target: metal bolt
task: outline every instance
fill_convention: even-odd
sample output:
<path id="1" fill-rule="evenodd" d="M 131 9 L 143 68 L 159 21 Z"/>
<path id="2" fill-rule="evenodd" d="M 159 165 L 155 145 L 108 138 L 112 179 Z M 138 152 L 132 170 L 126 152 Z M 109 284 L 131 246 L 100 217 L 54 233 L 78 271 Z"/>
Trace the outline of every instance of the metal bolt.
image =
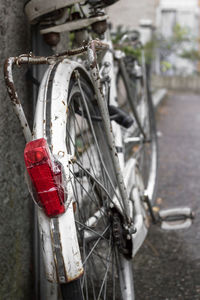
<path id="1" fill-rule="evenodd" d="M 130 227 L 129 232 L 130 234 L 134 234 L 138 231 L 137 230 L 133 225 L 132 227 Z"/>
<path id="2" fill-rule="evenodd" d="M 60 283 L 62 283 L 66 282 L 66 280 L 64 276 L 60 276 L 59 279 Z"/>
<path id="3" fill-rule="evenodd" d="M 129 233 L 127 236 L 127 240 L 131 240 L 131 235 Z"/>
<path id="4" fill-rule="evenodd" d="M 110 62 L 105 62 L 104 65 L 106 67 L 110 67 L 111 63 L 110 65 Z"/>
<path id="5" fill-rule="evenodd" d="M 43 37 L 45 42 L 50 46 L 55 46 L 59 43 L 60 39 L 60 34 L 55 32 L 49 32 L 51 33 L 44 34 Z"/>

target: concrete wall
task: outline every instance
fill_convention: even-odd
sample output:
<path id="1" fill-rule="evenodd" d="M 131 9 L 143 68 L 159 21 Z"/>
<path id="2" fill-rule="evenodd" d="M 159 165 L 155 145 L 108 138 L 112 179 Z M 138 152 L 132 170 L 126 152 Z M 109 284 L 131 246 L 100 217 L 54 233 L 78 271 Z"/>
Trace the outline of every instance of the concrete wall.
<path id="1" fill-rule="evenodd" d="M 158 0 L 139 0 L 141 1 L 135 0 L 120 0 L 109 8 L 109 13 L 110 19 L 114 25 L 115 26 L 119 25 L 123 25 L 126 27 L 133 28 L 137 28 L 139 25 L 139 21 L 142 19 L 151 19 L 155 25 L 156 11 L 156 7 L 158 3 Z"/>
<path id="2" fill-rule="evenodd" d="M 185 91 L 191 91 L 199 93 L 200 91 L 200 77 L 198 76 L 189 76 L 185 77 L 179 76 L 163 76 L 155 75 L 153 76 L 152 77 L 152 86 L 159 89 L 160 88 L 166 88 L 170 90 Z"/>
<path id="3" fill-rule="evenodd" d="M 32 219 L 31 206 L 32 206 L 24 180 L 24 173 L 23 152 L 25 143 L 19 123 L 15 115 L 6 91 L 3 78 L 3 64 L 6 57 L 21 54 L 30 51 L 29 34 L 29 29 L 23 13 L 24 0 L 0 0 L 0 85 L 1 89 L 0 98 L 0 204 L 0 299 L 13 300 L 22 300 L 33 299 L 32 290 L 32 266 L 31 262 L 32 258 L 31 229 Z M 26 112 L 30 111 L 31 103 L 31 98 L 28 94 L 26 86 L 25 77 L 26 69 L 21 68 L 15 72 L 16 85 L 26 107 Z"/>

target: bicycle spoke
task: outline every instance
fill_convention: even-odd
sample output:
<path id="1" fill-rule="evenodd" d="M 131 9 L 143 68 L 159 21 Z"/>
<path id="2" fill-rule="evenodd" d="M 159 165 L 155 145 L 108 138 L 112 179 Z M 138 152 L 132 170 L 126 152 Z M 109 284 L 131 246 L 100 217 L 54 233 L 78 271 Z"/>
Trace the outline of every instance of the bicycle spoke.
<path id="1" fill-rule="evenodd" d="M 98 300 L 99 300 L 103 289 L 105 283 L 107 278 L 108 271 L 110 266 L 110 261 L 107 265 L 106 271 L 103 279 L 102 285 L 100 290 L 99 295 L 97 299 Z M 109 257 L 110 259 L 111 253 L 111 247 L 109 247 L 109 252 L 107 257 Z M 109 246 L 111 246 L 110 244 Z"/>
<path id="2" fill-rule="evenodd" d="M 92 253 L 93 253 L 94 250 L 97 246 L 102 238 L 103 237 L 99 237 L 97 241 L 96 241 L 94 245 L 87 256 L 83 262 L 83 267 L 87 261 Z M 107 232 L 110 227 L 110 225 L 108 225 L 102 234 L 103 235 Z"/>
<path id="3" fill-rule="evenodd" d="M 88 192 L 83 184 L 82 185 L 78 178 L 75 177 L 75 180 L 80 184 L 82 191 L 86 191 L 85 192 L 91 201 L 93 203 L 97 205 L 98 209 L 100 209 L 101 208 L 99 202 L 100 201 L 94 201 L 94 200 L 91 196 L 89 192 L 88 194 Z M 85 202 L 83 201 L 85 197 L 82 196 L 82 202 Z M 70 171 L 74 176 L 73 171 L 72 173 L 70 169 Z M 78 200 L 79 206 L 80 204 Z M 83 204 L 84 206 L 84 203 Z"/>
<path id="4" fill-rule="evenodd" d="M 99 234 L 101 233 L 95 231 L 88 226 L 76 220 L 75 222 L 80 225 L 84 228 L 92 232 L 93 233 L 97 236 L 103 239 L 107 240 L 103 234 Z"/>
<path id="5" fill-rule="evenodd" d="M 79 245 L 83 263 L 84 271 L 81 281 L 81 286 L 84 300 L 100 300 L 112 299 L 112 292 L 117 300 L 116 291 L 121 288 L 115 284 L 116 275 L 110 276 L 113 270 L 117 274 L 116 257 L 114 253 L 114 245 L 112 229 L 112 213 L 111 204 L 115 205 L 117 200 L 121 208 L 122 213 L 125 213 L 123 205 L 119 197 L 119 192 L 115 182 L 117 182 L 109 149 L 105 139 L 104 127 L 102 121 L 94 121 L 94 116 L 99 116 L 99 111 L 97 103 L 95 99 L 88 90 L 87 84 L 84 86 L 84 81 L 74 78 L 68 101 L 68 107 L 66 133 L 66 139 L 67 151 L 74 157 L 69 166 L 69 176 L 73 201 L 75 204 L 75 220 Z"/>
<path id="6" fill-rule="evenodd" d="M 89 122 L 90 127 L 94 137 L 95 142 L 99 157 L 105 172 L 107 176 L 107 178 L 110 182 L 111 187 L 112 185 L 113 191 L 118 199 L 119 203 L 121 203 L 122 208 L 123 206 L 123 204 L 119 198 L 119 197 L 115 192 L 115 188 L 113 183 L 110 177 L 104 162 L 102 158 L 101 151 L 100 151 L 98 143 L 96 137 L 94 129 L 91 118 L 87 105 L 86 99 L 85 99 L 81 86 L 80 81 L 81 80 L 77 79 L 78 85 L 80 89 L 83 99 L 85 108 L 86 108 L 87 115 Z"/>

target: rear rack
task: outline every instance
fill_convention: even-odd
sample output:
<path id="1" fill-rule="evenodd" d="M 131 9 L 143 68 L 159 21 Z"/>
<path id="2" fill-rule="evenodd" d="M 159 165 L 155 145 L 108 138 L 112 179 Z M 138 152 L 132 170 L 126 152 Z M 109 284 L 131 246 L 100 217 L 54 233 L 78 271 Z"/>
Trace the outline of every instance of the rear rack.
<path id="1" fill-rule="evenodd" d="M 88 43 L 83 45 L 82 47 L 70 50 L 67 50 L 64 52 L 50 56 L 45 57 L 41 56 L 35 56 L 31 53 L 21 55 L 17 57 L 11 57 L 6 60 L 4 66 L 4 76 L 7 89 L 9 95 L 12 103 L 14 107 L 14 110 L 20 122 L 25 138 L 27 142 L 32 140 L 32 134 L 25 115 L 19 98 L 14 84 L 13 73 L 13 68 L 15 65 L 19 67 L 22 65 L 28 65 L 26 64 L 35 65 L 39 65 L 44 64 L 51 65 L 60 62 L 65 59 L 70 57 L 80 55 L 88 51 L 89 59 L 91 63 L 90 67 L 93 68 L 97 66 L 97 62 L 96 51 L 105 50 L 109 49 L 109 45 L 102 42 L 98 40 L 93 40 Z"/>

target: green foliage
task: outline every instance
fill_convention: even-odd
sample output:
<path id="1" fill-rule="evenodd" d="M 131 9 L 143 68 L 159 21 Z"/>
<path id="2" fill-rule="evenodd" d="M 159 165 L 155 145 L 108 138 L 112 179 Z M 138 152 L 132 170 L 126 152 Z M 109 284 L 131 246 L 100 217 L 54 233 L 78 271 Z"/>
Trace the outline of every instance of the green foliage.
<path id="1" fill-rule="evenodd" d="M 193 62 L 198 61 L 200 60 L 200 53 L 199 51 L 195 49 L 190 49 L 192 50 L 184 50 L 180 55 L 180 57 L 193 61 Z"/>
<path id="2" fill-rule="evenodd" d="M 180 24 L 176 23 L 173 29 L 173 31 L 172 42 L 175 43 L 181 43 L 186 41 L 190 41 L 191 40 L 190 31 L 188 27 L 181 27 Z"/>
<path id="3" fill-rule="evenodd" d="M 162 61 L 161 64 L 162 71 L 165 72 L 171 69 L 172 68 L 172 64 L 170 62 L 166 61 Z"/>
<path id="4" fill-rule="evenodd" d="M 69 47 L 72 48 L 75 38 L 75 36 L 74 32 L 70 32 L 69 35 Z"/>
<path id="5" fill-rule="evenodd" d="M 141 57 L 141 48 L 133 48 L 132 46 L 126 45 L 128 46 L 122 46 L 121 49 L 126 55 L 135 57 L 135 59 L 136 57 L 139 61 Z"/>
<path id="6" fill-rule="evenodd" d="M 164 73 L 173 68 L 173 65 L 167 60 L 169 56 L 173 53 L 182 58 L 194 62 L 200 61 L 200 55 L 199 51 L 195 48 L 197 44 L 197 39 L 193 37 L 191 30 L 187 27 L 184 27 L 179 24 L 175 24 L 171 37 L 166 38 L 158 33 L 153 35 L 152 40 L 147 43 L 143 46 L 134 46 L 134 44 L 131 40 L 131 32 L 127 30 L 123 30 L 123 26 L 118 26 L 117 31 L 112 36 L 112 40 L 115 47 L 123 51 L 127 55 L 132 56 L 138 59 L 138 61 L 141 61 L 141 51 L 144 50 L 145 54 L 146 62 L 150 64 L 155 57 L 155 50 L 158 48 L 162 58 L 161 64 L 161 68 Z M 123 43 L 119 43 L 124 35 L 127 35 L 127 38 L 123 40 Z M 187 46 L 187 50 L 183 49 Z"/>
<path id="7" fill-rule="evenodd" d="M 144 49 L 146 61 L 147 63 L 151 63 L 155 57 L 156 42 L 156 38 L 153 36 L 152 40 L 145 44 Z"/>
<path id="8" fill-rule="evenodd" d="M 122 29 L 122 25 L 118 25 L 120 26 L 117 26 L 117 28 L 116 32 L 112 33 L 111 37 L 112 39 L 112 41 L 114 45 L 118 44 L 123 36 L 127 31 L 125 31 Z"/>
<path id="9" fill-rule="evenodd" d="M 156 41 L 156 47 L 159 48 L 159 52 L 160 52 L 163 58 L 163 60 L 161 63 L 161 67 L 163 72 L 165 72 L 174 67 L 171 63 L 167 62 L 167 58 L 168 58 L 170 54 L 174 53 L 177 56 L 183 58 L 181 59 L 186 59 L 192 62 L 196 62 L 200 59 L 200 55 L 199 51 L 195 48 L 197 44 L 197 38 L 193 37 L 191 30 L 187 27 L 180 26 L 180 24 L 175 24 L 172 36 L 168 38 L 167 39 L 160 35 L 159 37 L 157 34 Z M 183 49 L 187 46 L 187 50 Z"/>
<path id="10" fill-rule="evenodd" d="M 112 36 L 112 41 L 115 48 L 120 48 L 126 55 L 131 56 L 138 59 L 139 63 L 141 60 L 141 51 L 144 50 L 145 54 L 146 62 L 149 63 L 153 60 L 154 56 L 155 48 L 156 44 L 154 39 L 144 45 L 134 45 L 134 44 L 131 40 L 131 34 L 132 36 L 133 32 L 127 30 L 123 30 L 123 27 L 118 25 L 117 30 Z M 120 42 L 123 36 L 124 36 L 127 35 L 127 37 L 122 44 Z"/>
<path id="11" fill-rule="evenodd" d="M 178 24 L 176 24 L 173 29 L 173 31 L 172 36 L 166 39 L 166 38 L 161 35 L 157 35 L 156 38 L 156 44 L 157 48 L 161 49 L 165 49 L 165 51 L 172 52 L 182 49 L 185 42 L 190 43 L 192 42 L 192 38 L 190 32 L 190 30 L 186 27 L 182 27 Z"/>

